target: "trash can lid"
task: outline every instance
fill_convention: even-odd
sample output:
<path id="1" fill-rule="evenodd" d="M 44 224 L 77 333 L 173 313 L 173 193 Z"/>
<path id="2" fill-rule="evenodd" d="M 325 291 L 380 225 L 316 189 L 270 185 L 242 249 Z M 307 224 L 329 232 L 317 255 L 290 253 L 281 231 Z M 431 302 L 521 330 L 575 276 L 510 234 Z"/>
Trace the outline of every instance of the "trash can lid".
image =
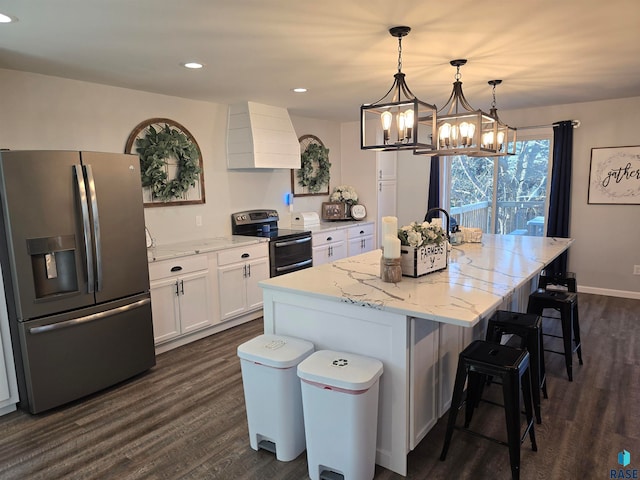
<path id="1" fill-rule="evenodd" d="M 327 386 L 336 387 L 347 390 L 366 390 L 373 386 L 383 371 L 383 365 L 381 361 L 373 358 L 349 353 L 326 350 L 319 350 L 308 357 L 299 364 L 297 370 L 298 377 L 305 380 Z"/>
<path id="2" fill-rule="evenodd" d="M 276 368 L 287 368 L 295 366 L 314 351 L 314 346 L 311 342 L 297 338 L 271 334 L 262 334 L 240 345 L 237 349 L 237 353 L 240 358 Z"/>

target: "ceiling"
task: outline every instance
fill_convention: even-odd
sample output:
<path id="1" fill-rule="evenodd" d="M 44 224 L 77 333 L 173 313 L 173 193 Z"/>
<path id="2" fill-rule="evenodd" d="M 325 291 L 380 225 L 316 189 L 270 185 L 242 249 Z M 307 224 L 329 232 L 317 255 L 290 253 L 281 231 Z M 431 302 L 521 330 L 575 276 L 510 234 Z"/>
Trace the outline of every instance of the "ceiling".
<path id="1" fill-rule="evenodd" d="M 391 87 L 398 60 L 398 42 L 387 33 L 390 26 L 407 25 L 413 29 L 403 40 L 403 68 L 408 86 L 419 99 L 442 108 L 451 93 L 455 70 L 448 62 L 459 57 L 469 61 L 461 70 L 464 94 L 474 108 L 490 109 L 491 93 L 487 80 L 503 79 L 496 91 L 498 110 L 640 96 L 640 3 L 636 0 L 493 0 L 489 3 L 476 0 L 427 1 L 423 0 L 86 0 L 0 0 L 0 12 L 18 18 L 18 22 L 0 25 L 0 68 L 27 71 L 224 104 L 247 100 L 288 108 L 293 115 L 344 121 L 357 121 L 361 104 L 377 101 Z M 180 63 L 195 60 L 207 65 L 201 70 L 186 70 Z M 290 89 L 303 86 L 310 91 L 295 95 Z"/>

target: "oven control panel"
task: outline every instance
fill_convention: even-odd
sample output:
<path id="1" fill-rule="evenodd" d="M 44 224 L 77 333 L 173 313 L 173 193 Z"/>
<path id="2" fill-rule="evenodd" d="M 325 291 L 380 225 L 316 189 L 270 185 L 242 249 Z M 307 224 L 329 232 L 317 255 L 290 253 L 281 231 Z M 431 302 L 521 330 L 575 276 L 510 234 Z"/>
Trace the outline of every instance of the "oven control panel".
<path id="1" fill-rule="evenodd" d="M 238 212 L 231 215 L 233 225 L 237 225 L 260 224 L 272 222 L 276 222 L 280 219 L 277 210 L 248 210 L 250 211 Z"/>

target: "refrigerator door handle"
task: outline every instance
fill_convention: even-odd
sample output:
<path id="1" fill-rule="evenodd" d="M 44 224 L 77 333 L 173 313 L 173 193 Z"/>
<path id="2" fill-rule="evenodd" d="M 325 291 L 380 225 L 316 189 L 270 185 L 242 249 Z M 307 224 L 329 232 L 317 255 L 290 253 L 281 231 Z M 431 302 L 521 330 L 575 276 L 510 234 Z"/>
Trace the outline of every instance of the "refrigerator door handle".
<path id="1" fill-rule="evenodd" d="M 30 334 L 38 334 L 50 331 L 67 328 L 81 324 L 102 319 L 107 317 L 116 315 L 148 304 L 151 302 L 150 298 L 145 298 L 138 301 L 112 309 L 81 317 L 56 323 L 33 327 L 28 330 Z"/>
<path id="2" fill-rule="evenodd" d="M 93 251 L 92 246 L 90 222 L 86 189 L 82 167 L 82 165 L 76 164 L 74 168 L 80 201 L 81 207 L 83 229 L 85 249 L 85 257 L 87 273 L 87 283 L 88 293 L 93 293 L 95 288 L 94 270 Z"/>
<path id="3" fill-rule="evenodd" d="M 91 165 L 85 165 L 85 169 L 88 183 L 88 189 L 91 206 L 93 222 L 93 236 L 95 244 L 96 270 L 96 277 L 97 282 L 96 291 L 100 292 L 103 287 L 103 271 L 101 249 L 100 222 L 99 218 L 97 198 L 94 178 Z"/>

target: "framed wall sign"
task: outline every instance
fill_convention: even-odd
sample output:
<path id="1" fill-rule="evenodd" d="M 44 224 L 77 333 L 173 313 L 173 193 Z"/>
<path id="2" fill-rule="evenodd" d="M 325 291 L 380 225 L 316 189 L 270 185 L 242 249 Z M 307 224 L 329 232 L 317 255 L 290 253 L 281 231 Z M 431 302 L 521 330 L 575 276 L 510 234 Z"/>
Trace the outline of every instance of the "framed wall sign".
<path id="1" fill-rule="evenodd" d="M 348 219 L 347 204 L 342 202 L 322 202 L 322 220 L 343 220 Z"/>
<path id="2" fill-rule="evenodd" d="M 186 128 L 177 122 L 164 118 L 153 118 L 142 122 L 133 129 L 126 142 L 125 153 L 138 154 L 140 160 L 144 207 L 172 206 L 205 203 L 205 198 L 202 154 L 194 137 Z"/>
<path id="3" fill-rule="evenodd" d="M 626 147 L 612 147 L 592 148 L 589 181 L 588 204 L 640 204 L 640 146 L 628 146 Z"/>

